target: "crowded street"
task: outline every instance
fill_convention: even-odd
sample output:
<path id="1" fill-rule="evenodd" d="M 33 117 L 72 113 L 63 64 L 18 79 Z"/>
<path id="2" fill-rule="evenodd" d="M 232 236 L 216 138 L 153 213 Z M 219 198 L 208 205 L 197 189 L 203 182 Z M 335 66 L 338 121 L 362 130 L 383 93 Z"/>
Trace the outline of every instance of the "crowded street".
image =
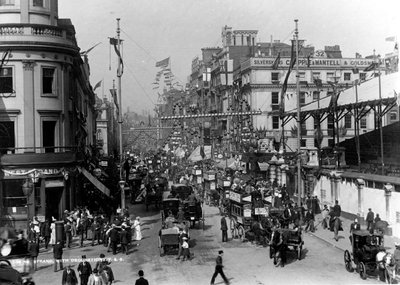
<path id="1" fill-rule="evenodd" d="M 254 285 L 281 284 L 400 284 L 400 93 L 399 52 L 400 2 L 396 0 L 377 1 L 259 0 L 159 0 L 137 1 L 77 0 L 0 0 L 0 285 L 129 285 L 221 284 Z"/>

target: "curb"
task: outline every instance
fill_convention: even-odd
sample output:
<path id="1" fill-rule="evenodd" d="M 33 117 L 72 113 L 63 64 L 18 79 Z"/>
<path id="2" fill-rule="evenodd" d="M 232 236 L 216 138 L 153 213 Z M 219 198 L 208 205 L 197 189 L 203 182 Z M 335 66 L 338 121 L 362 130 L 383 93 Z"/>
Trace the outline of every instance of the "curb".
<path id="1" fill-rule="evenodd" d="M 325 238 L 323 238 L 319 236 L 309 232 L 308 234 L 311 236 L 312 236 L 330 245 L 335 248 L 340 250 L 344 252 L 347 249 L 344 249 L 338 245 L 337 245 L 334 243 L 333 243 Z"/>

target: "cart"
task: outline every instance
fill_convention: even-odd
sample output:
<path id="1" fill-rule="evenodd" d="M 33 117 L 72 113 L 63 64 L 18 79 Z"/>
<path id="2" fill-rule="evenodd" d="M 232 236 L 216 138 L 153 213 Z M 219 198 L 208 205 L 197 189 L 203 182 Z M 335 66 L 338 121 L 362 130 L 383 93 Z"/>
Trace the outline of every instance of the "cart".
<path id="1" fill-rule="evenodd" d="M 304 243 L 303 239 L 302 238 L 302 233 L 300 228 L 294 229 L 288 229 L 280 228 L 276 231 L 279 231 L 282 236 L 284 236 L 283 240 L 285 244 L 289 251 L 293 251 L 296 252 L 297 258 L 299 260 L 301 260 L 302 256 L 302 251 Z M 272 258 L 275 254 L 272 247 L 270 247 L 270 258 Z"/>
<path id="2" fill-rule="evenodd" d="M 366 230 L 357 230 L 352 232 L 351 236 L 352 244 L 351 253 L 348 249 L 344 253 L 344 259 L 345 267 L 348 272 L 353 272 L 354 268 L 360 275 L 361 279 L 365 280 L 368 275 L 376 276 L 378 267 L 377 258 L 378 253 L 385 252 L 385 249 L 383 245 L 383 235 L 375 233 L 373 234 Z M 355 267 L 356 268 L 352 267 L 354 262 Z"/>
<path id="3" fill-rule="evenodd" d="M 159 242 L 160 256 L 164 256 L 164 255 L 172 252 L 173 251 L 177 251 L 179 248 L 179 233 L 177 229 L 178 228 L 169 228 L 165 229 L 161 229 L 159 235 Z"/>

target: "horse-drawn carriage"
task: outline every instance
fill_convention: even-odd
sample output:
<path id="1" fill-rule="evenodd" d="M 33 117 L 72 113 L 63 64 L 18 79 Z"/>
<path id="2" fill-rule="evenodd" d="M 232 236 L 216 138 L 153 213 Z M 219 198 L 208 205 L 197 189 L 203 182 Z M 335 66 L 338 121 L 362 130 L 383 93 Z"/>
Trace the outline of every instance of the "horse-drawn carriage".
<path id="1" fill-rule="evenodd" d="M 351 253 L 347 249 L 344 254 L 344 259 L 345 267 L 348 272 L 353 272 L 355 269 L 364 281 L 368 275 L 376 276 L 378 273 L 381 278 L 388 279 L 388 273 L 385 266 L 388 265 L 392 262 L 392 257 L 390 253 L 386 253 L 383 242 L 383 235 L 375 233 L 373 234 L 366 230 L 357 230 L 352 232 L 351 238 L 352 244 Z M 353 266 L 354 262 L 355 268 Z"/>
<path id="2" fill-rule="evenodd" d="M 190 222 L 191 227 L 194 227 L 195 223 L 198 222 L 202 221 L 203 223 L 203 230 L 204 228 L 204 220 L 202 208 L 201 203 L 200 201 L 193 201 L 195 202 L 188 201 L 184 201 L 182 205 L 183 207 L 184 216 L 186 221 Z"/>
<path id="3" fill-rule="evenodd" d="M 274 230 L 275 232 L 274 237 L 279 236 L 278 240 L 271 236 L 270 247 L 270 258 L 274 258 L 274 263 L 276 263 L 276 259 L 278 258 L 277 253 L 279 250 L 280 254 L 282 250 L 286 251 L 294 251 L 299 261 L 302 257 L 302 251 L 304 243 L 302 236 L 301 228 L 290 229 L 284 228 L 278 228 Z"/>

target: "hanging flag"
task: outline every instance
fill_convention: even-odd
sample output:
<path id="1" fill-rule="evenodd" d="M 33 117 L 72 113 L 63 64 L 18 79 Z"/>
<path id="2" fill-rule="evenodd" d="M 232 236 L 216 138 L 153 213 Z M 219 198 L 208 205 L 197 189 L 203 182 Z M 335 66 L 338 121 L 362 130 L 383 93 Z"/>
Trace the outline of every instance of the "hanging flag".
<path id="1" fill-rule="evenodd" d="M 278 68 L 280 61 L 280 52 L 278 52 L 278 54 L 275 60 L 272 65 L 272 69 L 275 70 Z"/>
<path id="2" fill-rule="evenodd" d="M 169 57 L 165 59 L 157 62 L 156 63 L 155 67 L 167 67 L 169 64 L 170 57 Z"/>
<path id="3" fill-rule="evenodd" d="M 315 85 L 316 85 L 317 88 L 322 88 L 323 87 L 322 82 L 322 80 L 318 78 L 314 78 L 314 80 L 313 80 Z"/>
<path id="4" fill-rule="evenodd" d="M 118 77 L 122 76 L 124 67 L 122 56 L 119 49 L 118 45 L 122 43 L 122 40 L 119 40 L 115 38 L 110 38 L 110 44 L 114 46 L 114 49 L 119 59 L 119 63 L 118 67 L 117 74 Z"/>
<path id="5" fill-rule="evenodd" d="M 352 68 L 353 75 L 354 74 L 358 74 L 359 73 L 359 69 L 356 67 Z"/>
<path id="6" fill-rule="evenodd" d="M 368 72 L 373 70 L 377 68 L 376 67 L 379 65 L 375 62 L 372 62 L 369 66 L 364 69 L 364 72 Z"/>
<path id="7" fill-rule="evenodd" d="M 389 37 L 388 36 L 385 40 L 385 41 L 394 42 L 395 41 L 395 37 L 393 36 Z"/>
<path id="8" fill-rule="evenodd" d="M 294 46 L 294 41 L 292 42 L 291 53 L 291 59 L 290 63 L 289 68 L 285 77 L 284 84 L 283 82 L 280 99 L 281 100 L 280 105 L 280 111 L 281 117 L 284 112 L 285 107 L 284 98 L 285 94 L 287 90 L 287 85 L 290 74 L 296 62 L 296 56 Z"/>
<path id="9" fill-rule="evenodd" d="M 116 106 L 117 110 L 119 110 L 119 107 L 118 102 L 116 89 L 110 89 L 110 92 L 114 101 L 114 103 Z"/>
<path id="10" fill-rule="evenodd" d="M 80 51 L 80 55 L 86 55 L 92 50 L 96 47 L 102 43 L 100 42 L 98 43 L 92 47 L 85 51 L 81 52 Z"/>
<path id="11" fill-rule="evenodd" d="M 97 82 L 93 88 L 93 92 L 94 91 L 99 87 L 101 86 L 102 81 L 101 79 L 98 83 Z"/>

